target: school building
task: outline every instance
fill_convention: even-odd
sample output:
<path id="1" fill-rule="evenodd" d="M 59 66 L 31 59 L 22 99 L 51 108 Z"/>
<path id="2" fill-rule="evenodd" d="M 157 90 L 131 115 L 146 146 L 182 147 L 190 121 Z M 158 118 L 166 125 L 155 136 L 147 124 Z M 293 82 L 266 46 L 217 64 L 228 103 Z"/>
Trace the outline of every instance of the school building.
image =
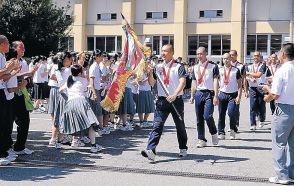
<path id="1" fill-rule="evenodd" d="M 69 38 L 69 49 L 73 49 L 77 51 L 98 49 L 110 52 L 121 52 L 125 41 L 125 37 L 122 27 L 122 23 L 121 12 L 134 29 L 139 37 L 141 42 L 146 42 L 150 44 L 154 55 L 160 55 L 160 49 L 164 44 L 169 43 L 174 44 L 175 50 L 175 57 L 183 57 L 184 61 L 194 61 L 196 57 L 196 51 L 197 47 L 202 46 L 207 47 L 209 58 L 214 61 L 220 60 L 223 53 L 227 52 L 231 49 L 235 49 L 238 51 L 240 60 L 250 60 L 249 56 L 256 50 L 260 51 L 264 57 L 278 51 L 284 42 L 293 42 L 294 28 L 294 0 L 55 0 L 57 5 L 65 8 L 69 16 L 73 16 L 74 22 L 71 28 L 71 35 Z"/>

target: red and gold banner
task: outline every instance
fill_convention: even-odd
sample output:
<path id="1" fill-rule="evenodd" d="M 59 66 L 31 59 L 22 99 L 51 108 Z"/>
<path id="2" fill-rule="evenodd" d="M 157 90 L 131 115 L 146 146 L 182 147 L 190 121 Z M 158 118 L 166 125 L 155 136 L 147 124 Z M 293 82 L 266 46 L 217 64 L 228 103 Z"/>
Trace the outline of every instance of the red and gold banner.
<path id="1" fill-rule="evenodd" d="M 136 74 L 137 78 L 143 77 L 145 64 L 146 60 L 150 56 L 151 52 L 150 48 L 144 46 L 139 42 L 137 37 L 134 31 L 126 21 L 126 22 L 123 28 L 126 34 L 127 38 L 126 45 L 125 43 L 123 54 L 120 60 L 115 76 L 104 100 L 101 101 L 101 105 L 106 111 L 112 112 L 117 111 L 119 107 L 121 99 L 122 99 L 126 84 L 131 74 Z"/>

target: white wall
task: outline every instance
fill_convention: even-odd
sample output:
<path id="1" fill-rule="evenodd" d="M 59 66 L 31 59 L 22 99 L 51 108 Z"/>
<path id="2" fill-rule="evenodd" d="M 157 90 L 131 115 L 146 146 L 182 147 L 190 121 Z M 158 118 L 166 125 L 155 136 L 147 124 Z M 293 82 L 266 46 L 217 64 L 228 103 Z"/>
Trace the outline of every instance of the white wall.
<path id="1" fill-rule="evenodd" d="M 87 24 L 121 24 L 121 16 L 120 14 L 122 10 L 122 4 L 123 0 L 88 0 L 88 5 L 87 20 Z M 99 14 L 100 13 L 116 13 L 117 15 L 117 20 L 113 21 L 97 21 L 97 14 Z"/>
<path id="2" fill-rule="evenodd" d="M 136 0 L 136 8 L 135 19 L 135 23 L 170 23 L 174 22 L 174 0 Z M 146 12 L 167 12 L 167 19 L 166 19 L 146 20 Z"/>
<path id="3" fill-rule="evenodd" d="M 76 1 L 77 0 L 52 0 L 53 3 L 57 6 L 62 8 L 63 6 L 66 11 L 67 9 L 67 15 L 69 15 L 73 14 L 74 8 Z M 70 7 L 67 7 L 68 6 Z"/>
<path id="4" fill-rule="evenodd" d="M 232 0 L 188 0 L 188 9 L 187 22 L 215 22 L 222 21 L 220 22 L 227 21 L 231 21 L 231 1 L 234 1 Z M 223 17 L 221 18 L 199 18 L 199 11 L 201 11 L 202 10 L 223 10 Z"/>
<path id="5" fill-rule="evenodd" d="M 248 0 L 248 21 L 262 21 L 267 20 L 265 21 L 272 20 L 289 20 L 290 16 L 291 0 Z"/>

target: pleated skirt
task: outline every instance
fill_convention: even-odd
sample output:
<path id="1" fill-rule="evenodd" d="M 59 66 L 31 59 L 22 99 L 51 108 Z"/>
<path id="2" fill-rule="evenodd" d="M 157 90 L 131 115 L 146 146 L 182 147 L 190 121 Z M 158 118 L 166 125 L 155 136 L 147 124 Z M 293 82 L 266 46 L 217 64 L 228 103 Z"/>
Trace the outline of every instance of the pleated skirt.
<path id="1" fill-rule="evenodd" d="M 131 88 L 128 88 L 126 87 L 123 98 L 120 103 L 119 108 L 117 114 L 121 115 L 122 114 L 135 114 L 135 106 L 133 98 L 133 96 Z"/>
<path id="2" fill-rule="evenodd" d="M 91 108 L 91 107 L 88 101 L 85 97 L 76 97 L 78 98 L 69 99 L 66 103 L 64 109 L 63 115 L 61 118 L 60 126 L 59 131 L 64 134 L 72 134 L 83 131 L 87 129 L 92 125 L 97 125 L 98 123 L 96 116 Z"/>
<path id="3" fill-rule="evenodd" d="M 101 97 L 100 90 L 95 90 L 96 92 L 96 96 L 97 94 L 98 99 L 99 100 L 95 101 L 91 99 L 93 94 L 92 90 L 90 89 L 87 94 L 87 98 L 92 110 L 96 116 L 101 116 L 103 115 L 102 110 L 102 108 L 100 104 L 101 101 Z"/>
<path id="4" fill-rule="evenodd" d="M 48 114 L 54 114 L 54 113 L 57 108 L 58 103 L 60 94 L 59 91 L 59 87 L 52 86 L 50 90 L 50 93 L 48 103 Z"/>
<path id="5" fill-rule="evenodd" d="M 137 106 L 137 113 L 153 113 L 155 108 L 154 103 L 154 97 L 151 92 L 152 91 L 139 91 L 138 101 Z"/>
<path id="6" fill-rule="evenodd" d="M 62 117 L 64 112 L 64 108 L 68 98 L 67 97 L 66 93 L 60 93 L 59 95 L 58 102 L 57 106 L 54 112 L 54 126 L 58 128 L 60 127 L 60 125 L 61 117 Z"/>

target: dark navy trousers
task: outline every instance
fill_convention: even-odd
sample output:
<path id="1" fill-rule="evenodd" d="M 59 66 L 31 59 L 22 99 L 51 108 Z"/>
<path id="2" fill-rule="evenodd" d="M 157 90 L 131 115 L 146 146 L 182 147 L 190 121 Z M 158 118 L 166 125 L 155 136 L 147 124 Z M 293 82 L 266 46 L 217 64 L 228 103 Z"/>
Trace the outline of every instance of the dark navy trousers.
<path id="1" fill-rule="evenodd" d="M 156 148 L 158 144 L 163 131 L 164 124 L 170 113 L 172 114 L 173 119 L 176 126 L 179 149 L 188 149 L 187 144 L 187 135 L 185 127 L 184 118 L 184 102 L 181 96 L 180 96 L 176 98 L 176 99 L 173 103 L 182 117 L 183 121 L 181 121 L 171 104 L 166 99 L 166 97 L 158 97 L 158 99 L 156 102 L 156 107 L 154 115 L 153 128 L 153 129 L 150 134 L 149 140 L 148 141 L 147 150 L 153 150 L 154 153 Z"/>
<path id="2" fill-rule="evenodd" d="M 251 126 L 257 125 L 256 124 L 256 115 L 257 113 L 259 117 L 261 122 L 264 122 L 265 120 L 265 116 L 266 110 L 264 98 L 264 93 L 262 90 L 262 89 L 255 87 L 251 87 L 249 88 L 250 102 L 250 122 Z"/>
<path id="3" fill-rule="evenodd" d="M 271 100 L 273 101 L 270 101 L 270 107 L 272 115 L 274 114 L 276 107 L 275 100 Z"/>
<path id="4" fill-rule="evenodd" d="M 197 124 L 198 138 L 199 139 L 204 141 L 208 141 L 205 138 L 205 129 L 204 122 L 205 120 L 207 124 L 209 129 L 210 134 L 213 135 L 217 133 L 217 131 L 215 123 L 213 116 L 214 108 L 213 101 L 214 91 L 206 90 L 197 90 L 195 94 L 195 107 Z"/>
<path id="5" fill-rule="evenodd" d="M 230 129 L 235 131 L 236 133 L 238 130 L 236 126 L 237 124 L 237 105 L 235 101 L 238 94 L 238 92 L 232 93 L 228 93 L 220 92 L 219 97 L 219 107 L 218 105 L 219 111 L 218 132 L 218 134 L 225 134 L 225 120 L 227 110 L 230 120 Z"/>

